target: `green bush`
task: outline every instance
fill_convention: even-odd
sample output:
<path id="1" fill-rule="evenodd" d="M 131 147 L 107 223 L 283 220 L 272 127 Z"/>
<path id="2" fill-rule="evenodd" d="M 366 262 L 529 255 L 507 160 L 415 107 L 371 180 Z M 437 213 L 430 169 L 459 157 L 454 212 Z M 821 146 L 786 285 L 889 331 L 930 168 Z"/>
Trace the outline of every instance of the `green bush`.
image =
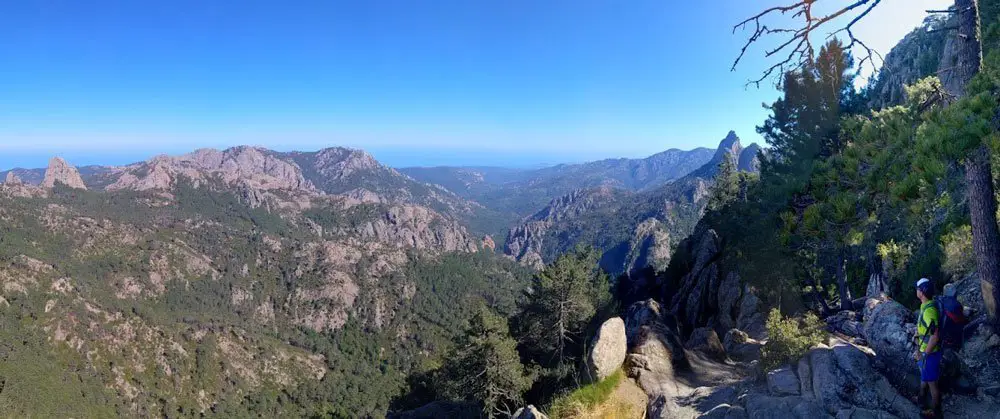
<path id="1" fill-rule="evenodd" d="M 941 239 L 941 244 L 943 255 L 942 271 L 952 278 L 959 278 L 963 277 L 975 269 L 975 263 L 974 254 L 972 246 L 972 238 L 971 227 L 968 225 L 964 225 L 947 234 L 943 235 Z"/>
<path id="2" fill-rule="evenodd" d="M 778 309 L 772 309 L 768 317 L 766 327 L 769 339 L 763 347 L 761 354 L 761 364 L 766 372 L 801 358 L 813 345 L 825 342 L 827 337 L 823 321 L 814 314 L 809 312 L 804 318 L 784 318 Z"/>
<path id="3" fill-rule="evenodd" d="M 624 373 L 620 370 L 598 382 L 587 385 L 572 392 L 559 397 L 551 403 L 550 414 L 552 418 L 572 417 L 576 416 L 574 413 L 587 410 L 607 401 L 624 377 Z"/>

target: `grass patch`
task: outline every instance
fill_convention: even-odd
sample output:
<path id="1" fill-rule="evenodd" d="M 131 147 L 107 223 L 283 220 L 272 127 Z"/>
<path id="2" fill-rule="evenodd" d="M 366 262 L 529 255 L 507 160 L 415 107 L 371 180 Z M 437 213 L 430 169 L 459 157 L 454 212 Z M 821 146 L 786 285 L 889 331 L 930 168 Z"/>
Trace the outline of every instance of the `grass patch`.
<path id="1" fill-rule="evenodd" d="M 606 402 L 624 378 L 624 374 L 620 369 L 610 376 L 599 382 L 587 385 L 572 392 L 559 397 L 553 401 L 550 410 L 550 416 L 553 418 L 574 418 L 585 416 L 585 412 L 589 411 Z"/>

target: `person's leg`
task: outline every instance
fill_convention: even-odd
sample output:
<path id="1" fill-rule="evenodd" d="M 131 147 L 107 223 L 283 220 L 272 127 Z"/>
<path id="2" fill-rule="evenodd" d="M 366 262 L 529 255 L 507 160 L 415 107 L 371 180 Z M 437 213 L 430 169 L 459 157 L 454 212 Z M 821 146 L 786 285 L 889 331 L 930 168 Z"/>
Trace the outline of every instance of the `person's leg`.
<path id="1" fill-rule="evenodd" d="M 941 396 L 938 386 L 938 382 L 927 382 L 932 400 L 932 409 L 936 417 L 941 417 L 942 413 Z"/>
<path id="2" fill-rule="evenodd" d="M 942 355 L 940 351 L 925 356 L 921 378 L 926 384 L 930 393 L 932 401 L 932 412 L 935 417 L 941 417 L 941 395 L 938 383 L 940 376 L 940 371 Z"/>

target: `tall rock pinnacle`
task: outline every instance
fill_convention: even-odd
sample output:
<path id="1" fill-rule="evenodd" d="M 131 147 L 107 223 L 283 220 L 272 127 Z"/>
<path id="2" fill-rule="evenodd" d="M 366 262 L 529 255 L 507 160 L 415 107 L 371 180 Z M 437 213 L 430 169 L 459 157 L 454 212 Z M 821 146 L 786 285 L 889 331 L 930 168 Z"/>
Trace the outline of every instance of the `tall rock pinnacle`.
<path id="1" fill-rule="evenodd" d="M 53 157 L 50 161 L 45 173 L 44 179 L 42 183 L 42 187 L 47 188 L 53 188 L 58 182 L 72 188 L 81 189 L 87 189 L 77 169 L 59 157 Z"/>

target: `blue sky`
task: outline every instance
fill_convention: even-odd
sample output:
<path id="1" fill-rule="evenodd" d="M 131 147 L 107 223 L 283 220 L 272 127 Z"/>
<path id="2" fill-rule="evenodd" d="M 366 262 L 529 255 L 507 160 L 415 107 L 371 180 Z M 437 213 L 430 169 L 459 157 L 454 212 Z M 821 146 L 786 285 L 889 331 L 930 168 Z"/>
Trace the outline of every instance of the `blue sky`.
<path id="1" fill-rule="evenodd" d="M 438 0 L 298 1 L 212 0 L 132 1 L 68 0 L 60 1 L 20 0 L 0 4 L 0 141 L 0 168 L 43 166 L 51 155 L 63 155 L 76 164 L 123 164 L 161 153 L 183 153 L 196 148 L 254 144 L 282 150 L 319 148 L 338 145 L 365 148 L 391 165 L 471 164 L 531 165 L 615 157 L 640 157 L 670 148 L 714 147 L 731 128 L 748 142 L 761 140 L 753 130 L 767 115 L 760 105 L 777 97 L 773 88 L 745 89 L 744 83 L 767 66 L 760 50 L 753 51 L 735 73 L 728 70 L 746 35 L 730 33 L 733 24 L 777 0 L 672 1 L 668 0 Z M 948 5 L 948 0 L 886 0 L 855 32 L 883 53 L 923 18 L 923 9 Z"/>

